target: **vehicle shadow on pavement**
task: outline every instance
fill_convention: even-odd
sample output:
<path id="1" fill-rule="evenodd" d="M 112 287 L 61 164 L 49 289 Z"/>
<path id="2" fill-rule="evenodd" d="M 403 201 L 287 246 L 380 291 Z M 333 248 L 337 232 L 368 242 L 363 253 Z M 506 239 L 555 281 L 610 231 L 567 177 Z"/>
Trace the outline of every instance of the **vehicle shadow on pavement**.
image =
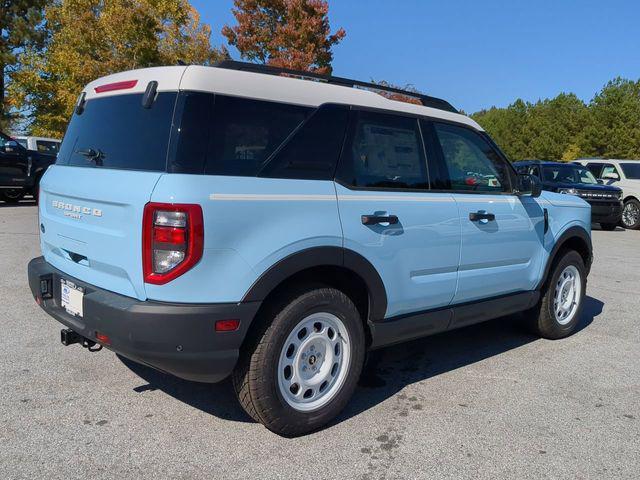
<path id="1" fill-rule="evenodd" d="M 538 339 L 524 328 L 520 317 L 516 315 L 479 324 L 375 351 L 370 355 L 353 398 L 345 410 L 330 426 L 362 413 L 396 394 L 406 386 L 477 362 L 527 344 Z M 160 390 L 180 401 L 209 414 L 231 421 L 253 422 L 239 406 L 229 379 L 217 384 L 209 384 L 186 381 L 137 363 L 118 355 L 121 361 L 132 371 L 147 383 L 133 389 L 137 392 Z M 580 325 L 577 332 L 587 327 L 602 312 L 603 303 L 595 298 L 586 296 Z"/>
<path id="2" fill-rule="evenodd" d="M 353 398 L 343 413 L 334 422 L 338 423 L 367 410 L 395 395 L 406 386 L 464 367 L 522 346 L 540 339 L 528 331 L 520 315 L 513 315 L 475 325 L 375 351 L 370 355 Z M 591 324 L 602 312 L 604 303 L 592 297 L 586 296 L 581 318 L 576 334 Z M 416 402 L 406 402 L 408 408 L 421 409 L 422 405 Z M 406 416 L 409 412 L 400 410 L 399 415 Z M 408 400 L 417 400 L 412 397 Z"/>

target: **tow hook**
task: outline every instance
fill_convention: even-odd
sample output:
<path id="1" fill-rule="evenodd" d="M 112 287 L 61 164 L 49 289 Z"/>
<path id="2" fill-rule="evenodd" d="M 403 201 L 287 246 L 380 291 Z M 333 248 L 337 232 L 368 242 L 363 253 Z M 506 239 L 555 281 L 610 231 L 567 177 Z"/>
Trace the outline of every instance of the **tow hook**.
<path id="1" fill-rule="evenodd" d="M 65 346 L 74 345 L 72 344 L 80 343 L 83 347 L 87 349 L 91 352 L 96 352 L 101 350 L 102 346 L 93 341 L 82 336 L 73 330 L 71 329 L 61 329 L 61 343 Z"/>

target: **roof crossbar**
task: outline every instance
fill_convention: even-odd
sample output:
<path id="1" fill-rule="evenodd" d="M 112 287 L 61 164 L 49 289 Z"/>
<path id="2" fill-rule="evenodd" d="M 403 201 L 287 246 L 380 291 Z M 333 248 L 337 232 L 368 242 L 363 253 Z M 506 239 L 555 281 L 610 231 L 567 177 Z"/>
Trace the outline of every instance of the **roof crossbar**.
<path id="1" fill-rule="evenodd" d="M 299 77 L 302 79 L 312 79 L 331 84 L 356 88 L 356 87 L 373 90 L 388 92 L 418 99 L 425 106 L 456 113 L 460 112 L 448 102 L 442 99 L 394 87 L 340 77 L 320 74 L 314 72 L 302 71 L 285 68 L 253 63 L 230 60 L 224 60 L 213 65 L 214 67 L 241 71 L 245 71 L 279 76 L 284 74 Z"/>

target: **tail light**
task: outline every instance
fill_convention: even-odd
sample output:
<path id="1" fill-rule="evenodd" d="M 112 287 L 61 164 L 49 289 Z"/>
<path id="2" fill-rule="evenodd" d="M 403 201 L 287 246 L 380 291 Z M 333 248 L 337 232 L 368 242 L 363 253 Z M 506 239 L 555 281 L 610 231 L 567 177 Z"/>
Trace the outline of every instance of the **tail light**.
<path id="1" fill-rule="evenodd" d="M 202 256 L 204 239 L 203 216 L 201 206 L 191 204 L 176 204 L 148 203 L 145 207 L 143 215 L 143 270 L 145 283 L 158 284 L 165 284 L 183 274 L 194 266 Z"/>

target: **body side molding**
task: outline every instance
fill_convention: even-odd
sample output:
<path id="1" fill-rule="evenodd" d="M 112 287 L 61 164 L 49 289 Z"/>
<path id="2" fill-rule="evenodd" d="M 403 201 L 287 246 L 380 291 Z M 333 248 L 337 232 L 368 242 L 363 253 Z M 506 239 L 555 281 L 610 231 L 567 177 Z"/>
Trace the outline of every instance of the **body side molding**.
<path id="1" fill-rule="evenodd" d="M 372 332 L 373 342 L 370 348 L 375 349 L 463 327 L 523 311 L 533 307 L 538 301 L 541 294 L 537 291 L 527 291 L 447 307 L 390 318 L 381 322 L 374 323 Z"/>

